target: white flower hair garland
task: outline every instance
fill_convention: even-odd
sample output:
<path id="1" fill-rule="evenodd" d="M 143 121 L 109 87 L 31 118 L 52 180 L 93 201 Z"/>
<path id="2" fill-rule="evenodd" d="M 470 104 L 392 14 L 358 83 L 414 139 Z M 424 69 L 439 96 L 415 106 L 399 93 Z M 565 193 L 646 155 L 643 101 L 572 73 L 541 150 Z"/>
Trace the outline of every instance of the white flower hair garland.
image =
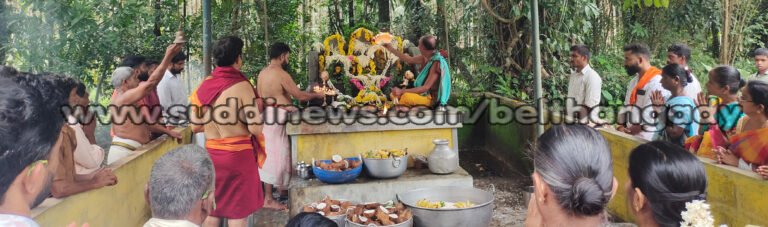
<path id="1" fill-rule="evenodd" d="M 714 227 L 714 219 L 710 212 L 710 205 L 702 200 L 695 200 L 686 203 L 686 210 L 681 213 L 683 221 L 679 224 L 682 226 L 703 227 Z"/>

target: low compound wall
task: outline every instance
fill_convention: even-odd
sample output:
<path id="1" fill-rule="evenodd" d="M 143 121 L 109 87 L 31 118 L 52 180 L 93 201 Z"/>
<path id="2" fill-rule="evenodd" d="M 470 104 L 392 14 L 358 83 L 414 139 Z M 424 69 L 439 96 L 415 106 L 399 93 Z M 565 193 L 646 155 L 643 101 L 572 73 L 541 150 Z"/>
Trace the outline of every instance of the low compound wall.
<path id="1" fill-rule="evenodd" d="M 768 181 L 762 179 L 755 173 L 728 166 L 720 165 L 712 160 L 700 158 L 707 172 L 709 182 L 707 196 L 716 224 L 727 224 L 731 226 L 743 226 L 748 224 L 768 226 L 768 198 L 765 194 L 768 190 Z M 535 125 L 527 125 L 514 122 L 503 124 L 494 124 L 488 120 L 489 114 L 497 114 L 491 111 L 485 111 L 479 120 L 471 123 L 465 121 L 463 128 L 459 129 L 459 139 L 462 149 L 484 149 L 513 168 L 525 174 L 530 174 L 533 167 L 532 162 L 526 153 L 529 146 L 536 136 Z M 627 203 L 624 185 L 628 180 L 628 158 L 632 149 L 647 141 L 610 129 L 601 129 L 600 132 L 607 138 L 613 154 L 614 176 L 619 180 L 619 186 L 616 194 L 609 204 L 609 213 L 619 219 L 633 223 L 635 219 Z M 514 109 L 521 108 L 521 103 L 489 93 L 479 95 L 497 100 L 497 105 L 505 105 Z M 549 117 L 554 122 L 558 122 L 563 119 L 557 114 L 545 113 L 545 117 Z"/>
<path id="2" fill-rule="evenodd" d="M 150 218 L 151 212 L 145 201 L 144 188 L 149 179 L 151 169 L 156 160 L 165 153 L 183 144 L 188 144 L 192 142 L 191 132 L 187 127 L 177 129 L 184 137 L 180 144 L 177 140 L 164 136 L 147 144 L 132 154 L 108 166 L 118 178 L 118 184 L 74 195 L 61 199 L 49 198 L 31 212 L 33 217 L 41 226 L 65 226 L 72 222 L 82 224 L 86 222 L 93 226 L 140 226 Z"/>

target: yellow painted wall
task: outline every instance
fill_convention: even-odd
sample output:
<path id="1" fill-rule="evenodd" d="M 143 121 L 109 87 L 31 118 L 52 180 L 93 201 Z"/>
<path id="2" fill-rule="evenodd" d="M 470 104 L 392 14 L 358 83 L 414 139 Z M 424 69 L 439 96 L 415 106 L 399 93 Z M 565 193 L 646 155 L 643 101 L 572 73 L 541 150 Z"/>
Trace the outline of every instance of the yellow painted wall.
<path id="1" fill-rule="evenodd" d="M 95 227 L 108 226 L 128 226 L 133 227 L 140 226 L 150 218 L 151 212 L 144 199 L 144 188 L 149 179 L 151 168 L 156 160 L 168 151 L 181 145 L 174 140 L 163 139 L 152 142 L 137 152 L 146 151 L 140 155 L 113 170 L 118 179 L 118 184 L 74 195 L 63 199 L 48 199 L 33 211 L 34 220 L 42 226 L 62 227 L 72 222 L 82 223 L 86 222 Z M 191 142 L 190 130 L 183 128 L 184 139 L 181 144 L 187 144 Z"/>
<path id="2" fill-rule="evenodd" d="M 733 167 L 721 165 L 712 160 L 700 158 L 707 172 L 708 181 L 707 200 L 711 205 L 712 213 L 715 219 L 715 224 L 727 224 L 731 226 L 744 226 L 748 224 L 768 226 L 768 188 L 768 181 L 762 180 L 757 174 Z M 628 179 L 628 157 L 632 149 L 644 142 L 630 136 L 611 130 L 599 130 L 607 139 L 613 153 L 614 175 L 619 180 L 619 186 L 616 194 L 609 204 L 609 212 L 623 220 L 633 222 L 635 219 L 628 205 L 624 186 Z"/>
<path id="3" fill-rule="evenodd" d="M 297 161 L 304 161 L 310 164 L 313 157 L 318 160 L 330 159 L 332 155 L 338 154 L 345 158 L 350 157 L 356 157 L 361 153 L 365 152 L 372 149 L 397 149 L 408 148 L 409 154 L 418 154 L 426 156 L 434 148 L 433 139 L 447 139 L 451 140 L 450 146 L 453 147 L 452 132 L 452 128 L 444 128 L 442 129 L 406 130 L 344 133 L 320 134 L 298 135 L 296 143 L 297 149 Z"/>

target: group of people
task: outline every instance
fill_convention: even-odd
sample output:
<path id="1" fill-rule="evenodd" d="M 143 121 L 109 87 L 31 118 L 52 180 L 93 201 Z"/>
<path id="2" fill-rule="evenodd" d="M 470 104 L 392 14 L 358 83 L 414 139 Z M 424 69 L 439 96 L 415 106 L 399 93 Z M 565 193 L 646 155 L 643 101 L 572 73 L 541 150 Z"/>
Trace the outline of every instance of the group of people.
<path id="1" fill-rule="evenodd" d="M 715 226 L 709 213 L 697 213 L 690 216 L 702 216 L 711 218 L 702 220 L 685 220 L 683 212 L 698 212 L 686 209 L 686 203 L 704 204 L 706 199 L 707 175 L 704 167 L 697 157 L 679 146 L 666 141 L 654 141 L 639 146 L 632 150 L 629 156 L 628 167 L 629 181 L 619 182 L 614 176 L 611 149 L 603 136 L 594 129 L 585 125 L 554 125 L 538 138 L 531 151 L 534 163 L 533 183 L 534 191 L 529 202 L 526 222 L 526 226 L 606 226 L 609 222 L 605 211 L 609 202 L 614 196 L 618 187 L 622 183 L 628 200 L 628 205 L 635 217 L 638 226 L 687 226 L 680 223 L 690 223 L 694 226 Z"/>
<path id="2" fill-rule="evenodd" d="M 744 79 L 736 68 L 729 66 L 719 66 L 710 70 L 705 85 L 706 93 L 702 93 L 702 87 L 696 76 L 692 74 L 688 66 L 691 56 L 691 49 L 683 44 L 672 45 L 667 50 L 667 65 L 660 69 L 652 66 L 650 60 L 651 54 L 647 45 L 634 43 L 624 46 L 624 67 L 628 75 L 633 77 L 627 86 L 624 105 L 619 111 L 616 130 L 650 141 L 657 140 L 667 141 L 682 147 L 700 156 L 710 158 L 720 163 L 754 171 L 764 178 L 768 179 L 768 110 L 768 49 L 760 48 L 754 51 L 754 58 L 757 72 Z M 589 66 L 590 51 L 585 45 L 576 45 L 571 48 L 570 61 L 575 71 L 569 76 L 568 101 L 576 105 L 576 110 L 569 115 L 580 121 L 599 124 L 604 123 L 599 118 L 602 81 L 597 72 Z"/>

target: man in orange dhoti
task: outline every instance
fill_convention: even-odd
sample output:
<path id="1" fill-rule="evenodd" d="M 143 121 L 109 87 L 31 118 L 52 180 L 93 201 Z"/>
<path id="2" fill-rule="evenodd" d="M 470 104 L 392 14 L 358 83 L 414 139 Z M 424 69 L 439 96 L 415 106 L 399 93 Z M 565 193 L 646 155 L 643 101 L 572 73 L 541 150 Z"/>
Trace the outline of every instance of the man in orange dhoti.
<path id="1" fill-rule="evenodd" d="M 218 40 L 213 47 L 215 61 L 218 66 L 210 76 L 206 78 L 190 97 L 191 104 L 198 107 L 196 111 L 192 107 L 190 117 L 191 128 L 196 132 L 204 132 L 207 139 L 206 146 L 214 165 L 215 171 L 215 200 L 217 205 L 205 221 L 204 226 L 219 226 L 220 218 L 228 218 L 228 226 L 246 226 L 246 217 L 261 208 L 264 203 L 258 167 L 263 163 L 264 157 L 263 142 L 259 141 L 262 129 L 258 98 L 252 84 L 239 70 L 242 66 L 242 50 L 244 45 L 242 40 L 236 37 L 230 36 Z"/>

